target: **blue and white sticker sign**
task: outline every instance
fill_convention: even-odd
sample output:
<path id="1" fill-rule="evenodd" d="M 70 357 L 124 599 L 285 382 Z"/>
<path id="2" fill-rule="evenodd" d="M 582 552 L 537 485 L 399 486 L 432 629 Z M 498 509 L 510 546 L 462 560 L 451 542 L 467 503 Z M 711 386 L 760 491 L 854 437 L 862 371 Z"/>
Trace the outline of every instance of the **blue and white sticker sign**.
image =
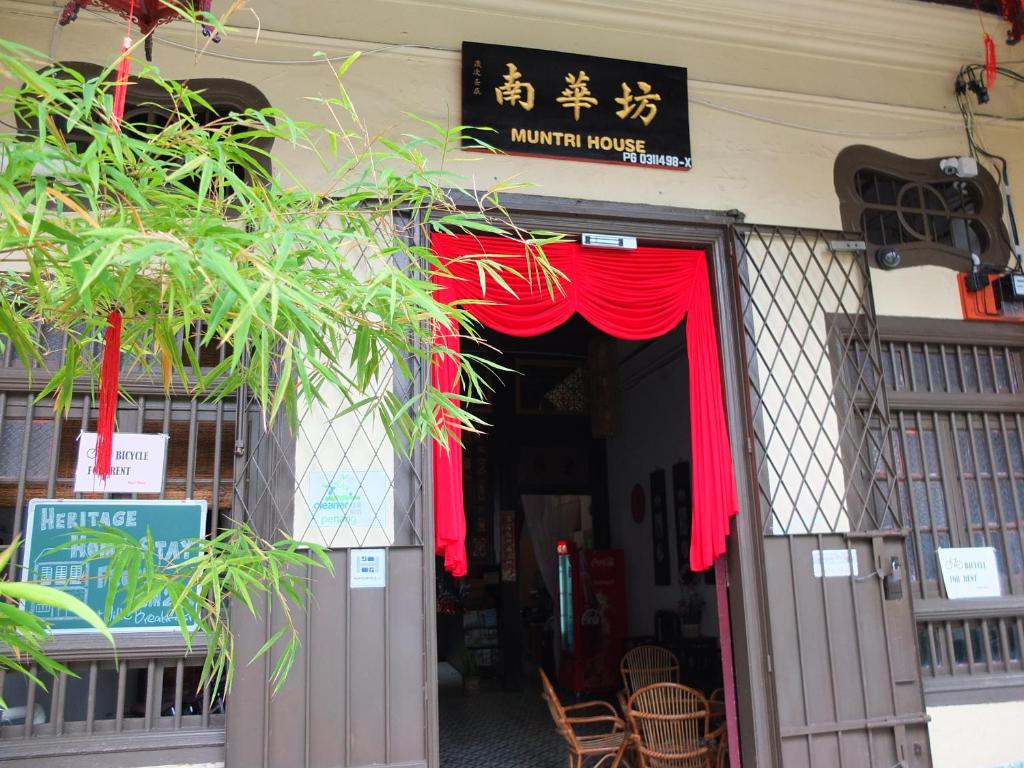
<path id="1" fill-rule="evenodd" d="M 350 565 L 350 589 L 367 588 L 382 588 L 386 586 L 386 550 L 382 548 L 375 548 L 371 549 L 349 549 Z"/>
<path id="2" fill-rule="evenodd" d="M 318 469 L 309 471 L 307 478 L 307 493 L 303 495 L 305 505 L 297 505 L 295 525 L 296 536 L 300 539 L 331 547 L 390 544 L 393 512 L 391 498 L 391 479 L 385 471 L 369 469 L 336 469 L 328 471 Z"/>

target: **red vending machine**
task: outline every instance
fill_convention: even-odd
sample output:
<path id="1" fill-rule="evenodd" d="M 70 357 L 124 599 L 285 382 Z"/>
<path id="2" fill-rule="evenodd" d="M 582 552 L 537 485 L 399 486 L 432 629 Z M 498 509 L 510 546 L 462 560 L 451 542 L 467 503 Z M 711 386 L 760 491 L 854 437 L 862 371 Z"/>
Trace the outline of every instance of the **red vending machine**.
<path id="1" fill-rule="evenodd" d="M 626 629 L 624 561 L 622 550 L 597 550 L 581 551 L 573 542 L 561 541 L 557 544 L 559 587 L 559 623 L 561 648 L 559 674 L 561 685 L 577 694 L 609 691 L 620 688 L 619 669 Z"/>

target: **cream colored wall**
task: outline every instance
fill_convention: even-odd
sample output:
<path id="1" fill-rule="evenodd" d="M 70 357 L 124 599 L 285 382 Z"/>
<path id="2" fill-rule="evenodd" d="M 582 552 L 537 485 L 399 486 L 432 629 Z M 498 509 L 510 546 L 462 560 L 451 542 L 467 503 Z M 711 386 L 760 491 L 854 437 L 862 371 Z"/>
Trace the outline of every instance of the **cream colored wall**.
<path id="1" fill-rule="evenodd" d="M 311 60 L 316 50 L 341 57 L 358 48 L 370 52 L 351 69 L 346 83 L 370 130 L 394 134 L 422 130 L 406 113 L 444 122 L 459 120 L 459 45 L 464 38 L 648 60 L 690 67 L 693 170 L 689 173 L 520 157 L 474 157 L 457 167 L 480 188 L 510 177 L 530 183 L 535 194 L 599 199 L 745 212 L 749 221 L 821 227 L 840 226 L 831 170 L 837 152 L 852 143 L 868 143 L 911 156 L 940 156 L 966 153 L 966 142 L 952 96 L 952 80 L 960 64 L 980 57 L 977 15 L 903 0 L 859 0 L 856 13 L 839 1 L 779 0 L 768 15 L 752 0 L 703 3 L 696 0 L 645 0 L 627 3 L 584 1 L 567 8 L 544 2 L 519 2 L 512 16 L 504 3 L 475 0 L 440 3 L 394 2 L 275 3 L 249 0 L 262 29 L 238 29 L 201 57 L 177 47 L 205 43 L 185 24 L 163 27 L 156 48 L 157 62 L 165 74 L 177 77 L 213 75 L 247 80 L 262 89 L 274 105 L 301 117 L 323 117 L 305 97 L 335 93 L 333 76 L 327 65 L 261 64 L 214 57 L 229 56 L 269 61 Z M 117 51 L 123 28 L 110 16 L 85 13 L 70 28 L 54 28 L 51 3 L 0 1 L 17 39 L 63 60 L 108 61 Z M 927 269 L 876 275 L 877 300 L 882 314 L 957 317 L 959 302 L 950 273 Z M 982 119 L 979 130 L 991 149 L 1009 157 L 1018 199 L 1024 199 L 1024 144 L 1019 123 Z M 992 109 L 1024 113 L 1024 88 L 1003 82 L 993 91 Z M 278 158 L 309 179 L 321 175 L 313 160 L 277 147 Z M 232 22 L 255 26 L 255 15 L 241 11 Z M 444 50 L 387 47 L 396 45 L 434 45 Z"/>
<path id="2" fill-rule="evenodd" d="M 534 194 L 723 210 L 740 209 L 754 222 L 833 228 L 841 224 L 831 175 L 836 154 L 849 144 L 866 143 L 909 156 L 934 157 L 966 153 L 967 146 L 952 94 L 952 79 L 962 64 L 982 58 L 977 14 L 904 0 L 634 0 L 577 0 L 571 3 L 489 0 L 333 2 L 254 0 L 233 21 L 246 28 L 232 32 L 221 45 L 200 56 L 178 47 L 204 43 L 186 24 L 161 29 L 155 55 L 164 74 L 174 77 L 220 76 L 248 81 L 263 90 L 273 104 L 298 117 L 319 118 L 307 97 L 335 93 L 333 76 L 326 64 L 281 64 L 284 60 L 309 61 L 316 50 L 342 57 L 359 48 L 368 52 L 350 71 L 346 83 L 370 130 L 394 134 L 419 130 L 406 112 L 447 123 L 459 120 L 459 44 L 465 39 L 651 61 L 689 67 L 694 169 L 688 173 L 519 157 L 459 157 L 459 170 L 480 188 L 510 176 L 532 184 Z M 936 765 L 964 768 L 1012 759 L 1024 711 L 1015 704 L 932 709 Z M 86 12 L 66 30 L 54 27 L 57 2 L 0 0 L 3 34 L 64 60 L 110 61 L 118 49 L 123 28 Z M 930 268 L 872 275 L 879 313 L 936 317 L 960 317 L 954 275 Z M 1019 122 L 981 118 L 978 130 L 990 149 L 1009 158 L 1016 199 L 1024 201 L 1024 143 Z M 989 108 L 1004 115 L 1024 114 L 1024 88 L 999 82 Z M 278 145 L 277 159 L 313 182 L 321 175 L 312 160 Z M 1002 47 L 999 57 L 1005 61 L 1021 57 Z M 995 722 L 990 740 L 974 737 Z M 992 761 L 975 763 L 984 750 L 991 749 Z M 215 0 L 214 11 L 224 11 L 228 0 Z M 268 63 L 232 60 L 221 56 L 260 59 Z M 971 754 L 958 753 L 960 739 Z"/>
<path id="3" fill-rule="evenodd" d="M 817 28 L 803 42 L 798 27 L 777 33 L 762 27 L 757 39 L 744 41 L 696 40 L 650 30 L 632 13 L 633 27 L 625 30 L 604 26 L 621 20 L 595 13 L 593 25 L 559 23 L 526 13 L 518 19 L 499 13 L 495 2 L 489 12 L 455 13 L 456 3 L 277 3 L 249 0 L 264 24 L 257 44 L 251 31 L 238 30 L 208 53 L 271 60 L 310 59 L 317 49 L 335 55 L 392 44 L 431 44 L 447 50 L 390 49 L 368 55 L 351 71 L 350 86 L 362 111 L 374 128 L 400 127 L 395 118 L 407 110 L 433 119 L 458 118 L 458 46 L 463 38 L 644 59 L 690 67 L 695 170 L 688 174 L 521 158 L 494 160 L 480 178 L 520 171 L 550 194 L 578 195 L 580 181 L 597 177 L 608 190 L 602 197 L 710 208 L 742 207 L 752 219 L 824 226 L 836 221 L 830 173 L 835 151 L 859 137 L 829 136 L 755 122 L 707 106 L 756 112 L 774 119 L 863 135 L 864 139 L 907 154 L 942 154 L 965 147 L 950 92 L 956 67 L 979 54 L 976 16 L 913 4 L 918 22 L 930 16 L 957 19 L 938 54 L 920 26 L 897 37 L 897 30 L 884 30 L 899 56 L 866 61 L 871 45 L 890 21 L 881 14 L 873 31 L 865 24 L 864 48 L 844 54 Z M 309 112 L 304 95 L 332 92 L 331 76 L 323 66 L 258 65 L 205 56 L 196 62 L 191 54 L 158 42 L 157 62 L 169 75 L 218 75 L 245 79 L 261 87 L 278 107 Z M 74 25 L 53 31 L 51 3 L 4 3 L 0 6 L 31 15 L 16 16 L 17 38 L 57 57 L 105 60 L 97 51 L 116 52 L 123 29 L 85 12 Z M 363 44 L 288 32 L 312 21 L 319 35 L 331 30 L 331 9 L 349 17 L 333 23 L 341 37 L 362 39 Z M 162 28 L 159 36 L 187 46 L 197 42 L 187 25 Z M 659 2 L 684 14 L 703 3 Z M 804 11 L 800 3 L 775 2 L 775 7 Z M 881 7 L 894 10 L 909 3 L 885 0 Z M 861 0 L 863 18 L 878 1 Z M 720 20 L 708 7 L 703 9 L 711 25 Z M 796 207 L 808 211 L 795 221 L 791 212 Z M 849 3 L 814 3 L 839 9 Z M 596 8 L 616 3 L 576 3 Z M 854 38 L 858 30 L 852 28 L 843 37 Z M 995 101 L 1007 96 L 997 87 Z M 1024 105 L 1020 95 L 1009 106 Z M 732 2 L 752 8 L 764 4 Z M 810 51 L 795 49 L 802 41 Z"/>
<path id="4" fill-rule="evenodd" d="M 1024 701 L 1011 703 L 929 707 L 926 713 L 932 718 L 929 726 L 934 768 L 1015 768 L 1024 762 L 1024 735 L 1020 732 L 1024 720 Z"/>
<path id="5" fill-rule="evenodd" d="M 394 544 L 395 506 L 391 482 L 394 477 L 395 452 L 375 410 L 364 408 L 357 409 L 336 389 L 328 386 L 321 394 L 322 400 L 306 407 L 300 416 L 301 426 L 296 437 L 294 471 L 296 486 L 294 501 L 293 535 L 301 540 L 331 548 L 378 547 Z M 350 243 L 347 261 L 358 279 L 368 279 L 381 264 L 374 242 L 362 241 Z M 320 511 L 319 504 L 326 500 L 324 492 L 328 484 L 335 486 L 342 495 L 354 493 L 357 497 L 340 510 Z M 394 378 L 390 368 L 386 368 L 363 397 L 380 397 L 393 389 Z M 341 355 L 351 355 L 351 348 L 346 348 Z"/>

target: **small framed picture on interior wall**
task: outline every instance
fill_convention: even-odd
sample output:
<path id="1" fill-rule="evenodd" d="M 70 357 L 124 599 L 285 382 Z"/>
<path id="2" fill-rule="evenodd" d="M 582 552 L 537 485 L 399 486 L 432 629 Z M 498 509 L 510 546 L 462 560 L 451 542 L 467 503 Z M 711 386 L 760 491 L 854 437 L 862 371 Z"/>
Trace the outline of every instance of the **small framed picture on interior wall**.
<path id="1" fill-rule="evenodd" d="M 650 504 L 652 529 L 655 585 L 666 586 L 671 584 L 671 565 L 670 546 L 668 526 L 668 514 L 666 474 L 662 468 L 650 473 Z"/>
<path id="2" fill-rule="evenodd" d="M 676 528 L 676 544 L 680 579 L 689 573 L 689 553 L 692 518 L 692 492 L 690 462 L 684 461 L 676 463 L 672 467 L 673 509 Z"/>

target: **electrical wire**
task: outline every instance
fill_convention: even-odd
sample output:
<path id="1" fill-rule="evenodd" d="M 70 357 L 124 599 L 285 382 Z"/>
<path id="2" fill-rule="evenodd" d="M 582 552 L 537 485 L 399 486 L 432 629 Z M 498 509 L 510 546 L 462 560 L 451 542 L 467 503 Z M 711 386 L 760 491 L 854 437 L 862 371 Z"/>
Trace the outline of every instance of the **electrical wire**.
<path id="1" fill-rule="evenodd" d="M 958 126 L 948 126 L 926 129 L 887 132 L 855 131 L 829 128 L 786 121 L 766 115 L 746 111 L 703 99 L 691 99 L 692 103 L 700 104 L 708 108 L 782 127 L 833 136 L 868 139 L 907 138 L 945 133 L 959 130 Z M 308 59 L 267 59 L 227 54 L 205 46 L 201 49 L 162 37 L 154 37 L 160 44 L 215 58 L 237 62 L 276 66 L 304 66 L 345 61 L 350 55 L 324 56 Z M 361 52 L 363 57 L 393 50 L 407 49 L 426 50 L 458 54 L 458 49 L 432 45 L 409 43 L 399 43 L 375 47 Z M 84 12 L 106 23 L 118 23 L 107 15 L 84 8 Z M 359 43 L 369 41 L 353 41 Z"/>
<path id="2" fill-rule="evenodd" d="M 696 99 L 690 98 L 691 103 L 700 104 L 709 108 L 754 120 L 788 128 L 829 135 L 854 138 L 898 138 L 937 134 L 960 130 L 959 126 L 953 125 L 934 128 L 905 131 L 883 132 L 862 132 L 843 129 L 833 129 L 791 122 L 756 113 L 746 111 L 702 99 Z"/>
<path id="3" fill-rule="evenodd" d="M 1007 243 L 1015 259 L 1014 271 L 1020 273 L 1024 272 L 1020 236 L 1012 201 L 1007 159 L 986 149 L 975 134 L 975 114 L 968 94 L 973 92 L 980 102 L 988 100 L 988 90 L 981 78 L 981 74 L 986 70 L 983 64 L 969 64 L 962 67 L 955 81 L 956 98 L 971 155 L 977 159 L 984 157 L 997 167 L 1006 207 L 1006 213 L 1010 228 L 1010 237 Z M 1024 83 L 1024 75 L 1000 65 L 996 70 L 998 74 L 1006 76 L 1017 83 Z"/>
<path id="4" fill-rule="evenodd" d="M 207 48 L 201 51 L 193 46 L 161 38 L 157 38 L 161 45 L 166 45 L 216 58 L 238 62 L 271 65 L 311 65 L 340 62 L 347 60 L 350 55 L 328 56 L 317 57 L 312 59 L 274 60 L 238 56 L 224 53 Z M 360 52 L 365 56 L 397 49 L 416 49 L 446 52 L 457 52 L 453 49 L 444 47 L 421 44 L 401 43 L 403 44 L 391 44 Z"/>
<path id="5" fill-rule="evenodd" d="M 224 53 L 205 46 L 201 49 L 163 37 L 154 36 L 155 40 L 161 44 L 198 54 L 215 58 L 237 62 L 278 66 L 303 66 L 342 62 L 348 59 L 350 54 L 334 56 L 319 56 L 307 59 L 266 59 L 242 56 Z M 426 44 L 404 43 L 396 43 L 382 46 L 360 52 L 365 56 L 398 49 L 417 49 L 453 53 L 458 53 L 457 49 Z M 114 24 L 119 23 L 107 15 L 90 9 L 81 9 L 87 14 L 106 23 Z"/>
<path id="6" fill-rule="evenodd" d="M 1008 164 L 1005 158 L 992 154 L 979 143 L 974 134 L 974 114 L 966 95 L 969 89 L 980 95 L 987 92 L 978 74 L 986 69 L 982 63 L 963 66 L 957 78 L 957 100 L 972 156 L 977 158 L 979 154 L 1001 163 L 1000 173 L 1013 242 L 1008 243 L 1016 257 L 1016 271 L 1023 271 L 1019 235 L 1009 190 Z M 940 134 L 959 129 L 951 126 L 905 131 L 878 132 L 835 129 L 792 122 L 720 104 L 704 99 L 690 99 L 695 103 L 711 109 L 776 126 L 826 135 L 866 139 L 891 139 Z M 160 44 L 229 61 L 275 66 L 304 66 L 345 61 L 349 55 L 315 57 L 311 59 L 266 59 L 228 54 L 205 47 L 202 51 L 193 46 L 158 36 Z M 364 51 L 362 55 L 371 55 L 393 50 L 410 49 L 457 53 L 455 49 L 424 44 L 401 43 L 386 45 Z M 1024 74 L 1011 69 L 1007 65 L 1024 64 L 1014 60 L 997 67 L 997 73 L 1017 82 L 1024 83 Z M 109 23 L 118 23 L 103 14 L 83 8 L 90 15 Z"/>

